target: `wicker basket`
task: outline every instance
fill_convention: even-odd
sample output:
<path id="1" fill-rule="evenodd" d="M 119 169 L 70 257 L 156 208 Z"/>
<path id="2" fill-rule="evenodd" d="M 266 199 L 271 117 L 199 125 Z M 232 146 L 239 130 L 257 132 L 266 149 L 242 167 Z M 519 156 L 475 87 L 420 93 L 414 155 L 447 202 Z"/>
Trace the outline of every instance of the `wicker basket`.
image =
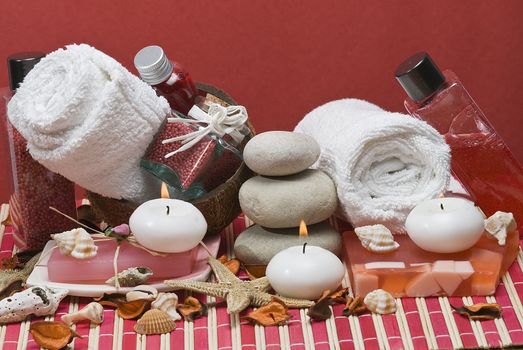
<path id="1" fill-rule="evenodd" d="M 241 185 L 254 174 L 246 166 L 244 162 L 229 180 L 202 197 L 191 202 L 202 212 L 206 219 L 208 224 L 208 229 L 207 234 L 216 234 L 220 232 L 238 216 L 241 211 L 238 198 L 238 193 Z M 136 207 L 133 203 L 123 200 L 118 200 L 105 197 L 89 191 L 85 191 L 98 217 L 110 225 L 113 226 L 128 222 L 130 216 Z M 197 87 L 201 93 L 210 93 L 231 104 L 237 104 L 227 93 L 213 86 L 201 83 L 196 83 Z M 254 130 L 251 123 L 249 126 L 254 135 Z"/>

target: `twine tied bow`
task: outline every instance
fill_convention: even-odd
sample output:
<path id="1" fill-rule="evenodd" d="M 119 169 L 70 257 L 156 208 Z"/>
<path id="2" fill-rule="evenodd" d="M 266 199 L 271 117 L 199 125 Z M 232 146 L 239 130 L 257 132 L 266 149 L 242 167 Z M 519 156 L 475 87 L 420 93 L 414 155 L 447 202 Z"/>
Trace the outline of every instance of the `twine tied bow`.
<path id="1" fill-rule="evenodd" d="M 175 117 L 176 118 L 168 118 L 168 122 L 180 122 L 190 124 L 207 124 L 206 126 L 187 134 L 163 140 L 161 144 L 165 144 L 182 141 L 182 146 L 176 150 L 165 155 L 165 159 L 184 151 L 190 148 L 196 144 L 209 134 L 213 133 L 221 137 L 227 134 L 237 143 L 241 142 L 245 136 L 242 132 L 248 119 L 247 109 L 244 106 L 236 105 L 225 107 L 212 102 L 207 113 L 197 106 L 193 106 L 187 115 L 195 119 Z"/>

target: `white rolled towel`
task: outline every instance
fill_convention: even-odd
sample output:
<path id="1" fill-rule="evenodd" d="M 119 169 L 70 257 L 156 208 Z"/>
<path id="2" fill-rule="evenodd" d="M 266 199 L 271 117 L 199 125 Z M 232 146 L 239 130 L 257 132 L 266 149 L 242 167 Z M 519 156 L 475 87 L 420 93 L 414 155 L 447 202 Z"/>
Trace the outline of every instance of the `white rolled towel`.
<path id="1" fill-rule="evenodd" d="M 355 99 L 343 99 L 324 104 L 307 114 L 294 130 L 310 135 L 320 144 L 321 152 L 320 159 L 312 166 L 329 174 L 336 184 L 339 201 L 338 214 L 356 227 L 360 226 L 380 223 L 397 232 L 403 232 L 403 224 L 410 210 L 419 202 L 437 196 L 447 187 L 450 177 L 450 150 L 443 137 L 433 128 L 424 122 L 404 114 L 388 112 L 368 102 Z"/>
<path id="2" fill-rule="evenodd" d="M 140 160 L 170 110 L 166 100 L 157 96 L 151 87 L 129 72 L 116 60 L 88 45 L 83 44 L 68 46 L 48 54 L 28 74 L 8 105 L 8 118 L 27 141 L 30 154 L 44 166 L 93 192 L 112 198 L 142 201 L 147 197 L 154 180 L 139 166 Z"/>

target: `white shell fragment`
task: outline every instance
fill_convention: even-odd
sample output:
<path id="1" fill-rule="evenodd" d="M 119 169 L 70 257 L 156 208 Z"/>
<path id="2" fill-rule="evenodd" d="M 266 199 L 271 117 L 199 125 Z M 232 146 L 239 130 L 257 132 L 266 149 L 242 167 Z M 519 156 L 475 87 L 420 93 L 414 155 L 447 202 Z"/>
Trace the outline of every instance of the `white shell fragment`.
<path id="1" fill-rule="evenodd" d="M 178 302 L 178 296 L 174 293 L 160 293 L 155 301 L 151 304 L 151 308 L 160 310 L 166 313 L 173 320 L 180 320 L 181 318 L 180 314 L 178 313 L 176 309 Z"/>
<path id="2" fill-rule="evenodd" d="M 147 300 L 151 301 L 156 299 L 158 295 L 158 290 L 152 286 L 148 285 L 141 285 L 134 287 L 132 291 L 131 291 L 126 294 L 126 298 L 127 302 L 129 302 L 137 300 Z"/>
<path id="3" fill-rule="evenodd" d="M 134 287 L 144 283 L 149 277 L 153 275 L 152 270 L 147 267 L 132 267 L 118 273 L 116 276 L 121 287 Z M 104 283 L 115 286 L 115 277 L 113 276 Z"/>
<path id="4" fill-rule="evenodd" d="M 485 220 L 485 229 L 489 237 L 497 239 L 500 246 L 504 246 L 506 242 L 506 238 L 508 233 L 516 229 L 517 225 L 513 215 L 514 214 L 500 211 L 497 212 Z"/>
<path id="5" fill-rule="evenodd" d="M 82 228 L 78 228 L 71 230 L 56 234 L 51 235 L 52 238 L 56 243 L 59 248 L 62 255 L 71 256 L 78 259 L 87 259 L 96 256 L 98 247 L 95 244 L 93 239 L 87 231 Z"/>
<path id="6" fill-rule="evenodd" d="M 396 310 L 396 303 L 394 298 L 391 294 L 386 291 L 382 289 L 378 289 L 369 293 L 364 299 L 364 303 L 371 312 L 381 314 L 385 314 L 394 313 Z"/>
<path id="7" fill-rule="evenodd" d="M 63 315 L 61 318 L 62 321 L 68 325 L 79 322 L 79 321 L 88 320 L 95 324 L 102 324 L 104 317 L 104 311 L 102 305 L 96 302 L 91 302 L 79 311 Z"/>
<path id="8" fill-rule="evenodd" d="M 395 242 L 393 236 L 391 232 L 388 228 L 380 224 L 375 225 L 371 225 L 359 227 L 355 228 L 355 232 L 360 240 L 363 247 L 372 252 L 379 253 L 386 253 L 391 252 L 399 248 L 399 243 Z"/>
<path id="9" fill-rule="evenodd" d="M 55 313 L 61 300 L 67 295 L 68 290 L 64 289 L 53 289 L 43 286 L 36 286 L 14 294 L 0 301 L 0 324 L 22 321 L 30 315 L 43 316 Z"/>

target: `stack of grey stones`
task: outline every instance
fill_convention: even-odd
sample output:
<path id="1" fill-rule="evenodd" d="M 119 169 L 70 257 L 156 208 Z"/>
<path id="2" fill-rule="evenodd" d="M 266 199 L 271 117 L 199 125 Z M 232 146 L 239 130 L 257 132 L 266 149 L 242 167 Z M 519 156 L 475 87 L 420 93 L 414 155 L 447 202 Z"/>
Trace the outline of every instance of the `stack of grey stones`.
<path id="1" fill-rule="evenodd" d="M 245 215 L 256 223 L 242 232 L 236 240 L 234 249 L 236 257 L 247 265 L 266 265 L 275 254 L 286 248 L 306 242 L 310 245 L 320 246 L 338 255 L 341 251 L 341 238 L 339 233 L 325 221 L 335 212 L 337 205 L 336 187 L 329 176 L 318 170 L 308 168 L 319 159 L 320 148 L 317 142 L 309 135 L 282 131 L 273 131 L 260 134 L 251 139 L 244 149 L 244 161 L 249 168 L 259 174 L 245 182 L 239 192 L 240 205 Z M 309 235 L 305 240 L 299 238 L 299 224 L 302 219 L 307 223 Z"/>

